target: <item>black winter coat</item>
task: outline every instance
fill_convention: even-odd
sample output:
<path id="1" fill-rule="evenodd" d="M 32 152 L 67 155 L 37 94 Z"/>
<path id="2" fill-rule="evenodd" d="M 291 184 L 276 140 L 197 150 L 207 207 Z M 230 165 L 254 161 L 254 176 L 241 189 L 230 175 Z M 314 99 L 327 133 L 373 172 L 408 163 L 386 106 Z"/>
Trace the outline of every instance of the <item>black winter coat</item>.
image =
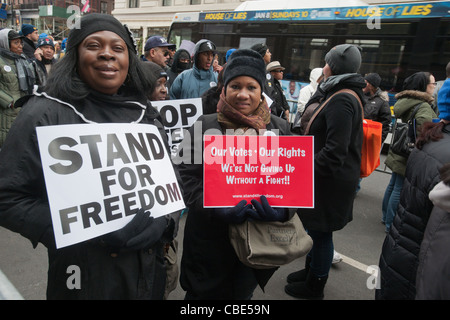
<path id="1" fill-rule="evenodd" d="M 428 197 L 429 193 L 440 180 L 439 170 L 443 164 L 450 162 L 450 123 L 445 126 L 444 138 L 434 142 L 432 141 L 424 145 L 422 150 L 414 149 L 407 160 L 406 174 L 399 204 L 393 224 L 389 233 L 384 241 L 379 263 L 381 277 L 380 288 L 376 292 L 376 299 L 414 299 L 416 294 L 416 276 L 419 260 L 419 253 L 424 234 L 433 205 Z"/>
<path id="2" fill-rule="evenodd" d="M 35 248 L 40 241 L 48 247 L 49 262 L 47 299 L 162 299 L 165 288 L 165 271 L 162 239 L 153 245 L 150 249 L 114 254 L 97 238 L 59 249 L 55 249 L 51 217 L 35 128 L 41 126 L 86 123 L 71 107 L 56 100 L 43 97 L 33 96 L 26 102 L 11 129 L 0 154 L 0 225 L 29 239 Z M 92 94 L 83 100 L 83 105 L 74 108 L 88 119 L 98 123 L 131 123 L 143 115 L 141 122 L 157 126 L 164 140 L 166 137 L 164 129 L 157 119 L 159 115 L 155 109 L 149 106 L 145 110 L 139 105 L 125 101 L 136 100 L 129 97 L 114 97 L 105 102 L 102 94 Z M 70 274 L 67 273 L 68 267 L 73 265 L 78 266 L 81 274 L 80 289 L 69 290 L 66 283 Z M 174 236 L 179 214 L 173 214 L 168 217 L 168 227 L 164 236 L 164 242 L 169 242 Z"/>
<path id="3" fill-rule="evenodd" d="M 230 242 L 228 234 L 228 224 L 213 218 L 214 208 L 203 208 L 203 164 L 194 162 L 193 156 L 191 164 L 182 163 L 178 165 L 179 172 L 182 177 L 185 203 L 189 210 L 187 215 L 184 233 L 183 252 L 181 263 L 180 283 L 184 290 L 209 299 L 226 299 L 232 297 L 231 284 L 235 267 L 238 263 L 247 269 L 239 260 Z M 194 148 L 202 148 L 203 134 L 207 129 L 216 129 L 216 134 L 223 131 L 217 119 L 217 114 L 202 115 L 190 129 L 191 141 L 184 140 L 180 146 L 181 150 L 191 157 L 195 151 Z M 279 135 L 290 135 L 289 125 L 287 121 L 271 115 L 271 121 L 267 126 L 267 130 L 279 129 Z M 259 270 L 253 269 L 260 285 L 263 287 L 276 269 Z M 196 131 L 196 125 L 201 123 L 202 127 Z M 189 160 L 183 156 L 185 162 Z"/>
<path id="4" fill-rule="evenodd" d="M 314 135 L 314 193 L 315 201 L 313 209 L 301 208 L 297 210 L 306 229 L 326 232 L 330 232 L 342 229 L 352 218 L 354 196 L 360 175 L 362 141 L 363 137 L 362 120 L 362 108 L 355 97 L 347 93 L 340 93 L 329 101 L 316 117 L 310 128 L 309 135 Z M 359 75 L 355 75 L 338 83 L 326 92 L 318 91 L 313 97 L 315 102 L 322 93 L 324 99 L 319 99 L 322 103 L 331 95 L 341 89 L 346 88 L 354 90 L 363 102 L 364 100 L 362 89 L 365 85 L 364 79 Z"/>
<path id="5" fill-rule="evenodd" d="M 450 251 L 448 246 L 450 242 L 450 212 L 436 206 L 434 206 L 427 225 L 419 256 L 419 263 L 416 284 L 416 299 L 421 300 L 450 300 Z"/>
<path id="6" fill-rule="evenodd" d="M 392 121 L 392 116 L 389 105 L 388 97 L 387 93 L 384 93 L 378 88 L 374 95 L 367 96 L 367 101 L 364 107 L 364 118 L 368 119 L 382 123 L 382 143 L 384 142 L 389 132 L 390 125 Z"/>

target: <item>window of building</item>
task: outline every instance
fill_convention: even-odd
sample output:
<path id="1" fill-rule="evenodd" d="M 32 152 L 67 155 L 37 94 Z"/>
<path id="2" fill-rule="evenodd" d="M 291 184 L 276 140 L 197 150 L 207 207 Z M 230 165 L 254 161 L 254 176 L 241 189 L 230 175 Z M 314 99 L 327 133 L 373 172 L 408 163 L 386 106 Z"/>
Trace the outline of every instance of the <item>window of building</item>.
<path id="1" fill-rule="evenodd" d="M 163 6 L 172 6 L 172 0 L 163 0 L 162 5 Z"/>
<path id="2" fill-rule="evenodd" d="M 139 0 L 128 0 L 129 9 L 130 8 L 138 8 L 139 6 Z"/>
<path id="3" fill-rule="evenodd" d="M 100 13 L 105 14 L 109 13 L 108 12 L 108 3 L 106 2 L 100 2 Z"/>
<path id="4" fill-rule="evenodd" d="M 190 4 L 193 5 L 197 5 L 201 4 L 201 0 L 190 0 Z"/>

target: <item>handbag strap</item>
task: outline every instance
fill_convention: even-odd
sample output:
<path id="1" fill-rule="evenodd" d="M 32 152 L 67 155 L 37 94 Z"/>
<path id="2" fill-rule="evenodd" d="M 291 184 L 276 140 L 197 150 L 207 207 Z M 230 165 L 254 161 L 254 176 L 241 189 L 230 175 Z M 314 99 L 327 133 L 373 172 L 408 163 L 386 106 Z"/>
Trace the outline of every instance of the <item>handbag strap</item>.
<path id="1" fill-rule="evenodd" d="M 312 124 L 312 123 L 316 117 L 320 112 L 328 103 L 334 96 L 340 93 L 347 93 L 353 95 L 357 100 L 362 110 L 362 118 L 364 121 L 364 112 L 361 100 L 359 97 L 353 90 L 349 89 L 341 89 L 329 97 L 320 107 L 316 109 L 309 122 L 305 131 L 305 135 L 307 135 Z"/>
<path id="2" fill-rule="evenodd" d="M 410 119 L 407 120 L 407 123 L 412 122 L 413 119 L 414 121 L 415 116 L 423 102 L 419 102 L 418 104 L 414 106 L 414 109 L 412 114 L 410 118 Z M 394 128 L 396 128 L 397 127 L 398 119 L 396 116 L 395 121 Z"/>
<path id="3" fill-rule="evenodd" d="M 415 116 L 423 102 L 421 102 L 417 104 L 414 108 L 414 110 L 409 120 L 408 121 L 408 122 L 414 120 Z"/>

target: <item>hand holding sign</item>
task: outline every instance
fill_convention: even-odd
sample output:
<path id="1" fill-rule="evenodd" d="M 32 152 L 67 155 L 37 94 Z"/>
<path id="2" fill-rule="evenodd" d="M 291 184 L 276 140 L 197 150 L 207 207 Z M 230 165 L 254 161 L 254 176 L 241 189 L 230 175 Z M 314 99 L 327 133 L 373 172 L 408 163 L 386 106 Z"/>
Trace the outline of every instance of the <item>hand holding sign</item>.
<path id="1" fill-rule="evenodd" d="M 129 223 L 121 229 L 108 234 L 102 237 L 102 241 L 107 245 L 121 252 L 127 251 L 131 251 L 149 248 L 160 239 L 166 229 L 167 219 L 164 217 L 155 218 L 151 217 L 149 212 L 142 209 L 140 209 Z"/>
<path id="2" fill-rule="evenodd" d="M 252 210 L 250 215 L 254 220 L 267 221 L 288 221 L 288 211 L 284 208 L 272 208 L 269 204 L 267 199 L 263 194 L 260 198 L 262 203 L 259 203 L 256 199 L 252 199 L 251 202 L 254 207 L 256 211 Z"/>
<path id="3" fill-rule="evenodd" d="M 251 204 L 247 204 L 247 200 L 241 200 L 235 207 L 229 208 L 220 208 L 216 209 L 216 217 L 223 221 L 227 223 L 231 223 L 236 224 L 243 223 L 250 215 L 253 210 Z"/>

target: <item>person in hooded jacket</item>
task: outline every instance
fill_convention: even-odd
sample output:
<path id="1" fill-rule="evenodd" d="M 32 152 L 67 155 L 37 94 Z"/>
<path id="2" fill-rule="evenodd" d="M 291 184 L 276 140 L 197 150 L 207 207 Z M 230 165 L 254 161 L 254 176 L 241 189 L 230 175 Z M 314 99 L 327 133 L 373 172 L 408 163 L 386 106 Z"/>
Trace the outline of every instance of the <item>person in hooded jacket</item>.
<path id="1" fill-rule="evenodd" d="M 361 55 L 359 47 L 348 44 L 343 44 L 334 47 L 326 54 L 325 59 L 326 64 L 323 68 L 324 79 L 312 99 L 318 99 L 321 104 L 330 98 L 329 102 L 322 110 L 316 109 L 308 134 L 314 136 L 314 208 L 310 209 L 302 208 L 296 209 L 306 229 L 313 240 L 313 246 L 306 258 L 305 268 L 288 275 L 287 279 L 288 283 L 285 287 L 285 292 L 293 297 L 305 299 L 323 299 L 325 286 L 334 255 L 333 232 L 343 228 L 353 219 L 353 210 L 354 192 L 359 181 L 363 135 L 362 121 L 363 117 L 363 111 L 361 103 L 364 99 L 362 88 L 366 86 L 363 77 L 357 72 L 361 64 Z M 347 92 L 341 92 L 331 96 L 341 89 L 350 89 L 356 96 Z"/>
<path id="2" fill-rule="evenodd" d="M 315 69 L 311 70 L 309 79 L 311 83 L 304 87 L 300 90 L 299 95 L 297 106 L 297 113 L 303 114 L 306 105 L 317 89 L 318 85 L 321 80 L 322 74 L 322 68 L 313 68 Z"/>
<path id="3" fill-rule="evenodd" d="M 213 69 L 213 60 L 216 47 L 214 43 L 209 40 L 203 39 L 197 42 L 194 49 L 193 68 L 184 71 L 178 75 L 170 87 L 169 92 L 171 99 L 178 99 L 199 98 L 208 89 L 217 85 L 217 74 Z"/>
<path id="4" fill-rule="evenodd" d="M 377 300 L 413 300 L 416 296 L 416 279 L 418 272 L 419 256 L 424 235 L 433 208 L 433 204 L 428 195 L 440 181 L 440 169 L 450 161 L 450 80 L 446 80 L 439 93 L 439 122 L 431 122 L 431 119 L 421 124 L 420 133 L 416 141 L 416 147 L 409 156 L 406 163 L 404 180 L 397 211 L 390 231 L 384 241 L 379 261 L 379 288 L 374 295 Z M 434 87 L 434 82 L 425 81 L 433 81 L 434 77 L 419 75 L 423 86 L 418 88 L 431 87 L 426 91 L 431 97 Z M 428 274 L 421 280 L 433 278 L 433 284 L 437 281 L 448 281 L 449 274 L 436 273 Z M 425 101 L 423 108 L 432 110 L 431 105 Z M 430 226 L 432 233 L 436 225 L 436 220 Z M 448 252 L 448 242 L 445 242 L 445 251 Z M 423 271 L 420 271 L 420 278 L 424 277 Z M 430 272 L 438 269 L 429 269 Z"/>
<path id="5" fill-rule="evenodd" d="M 266 74 L 264 62 L 260 55 L 253 50 L 244 49 L 233 52 L 224 70 L 224 86 L 217 107 L 218 112 L 201 116 L 189 130 L 191 139 L 184 139 L 179 148 L 180 151 L 174 161 L 178 166 L 183 183 L 185 203 L 189 209 L 185 225 L 181 266 L 180 284 L 186 292 L 186 299 L 206 300 L 219 299 L 239 300 L 250 299 L 258 284 L 263 288 L 277 268 L 254 269 L 242 264 L 231 245 L 228 230 L 230 224 L 238 224 L 250 219 L 269 221 L 286 221 L 294 214 L 293 210 L 271 207 L 264 195 L 257 199 L 252 199 L 250 204 L 243 200 L 233 207 L 221 208 L 204 208 L 203 203 L 203 163 L 192 161 L 202 154 L 202 147 L 203 135 L 207 131 L 238 135 L 256 135 L 266 131 L 281 135 L 291 135 L 288 122 L 278 117 L 271 115 L 262 92 Z M 201 135 L 197 129 L 201 125 Z"/>
<path id="6" fill-rule="evenodd" d="M 17 100 L 26 95 L 32 93 L 35 83 L 35 74 L 34 69 L 23 53 L 23 36 L 11 29 L 5 28 L 0 31 L 0 149 L 1 149 L 8 133 L 21 108 L 15 104 Z"/>
<path id="7" fill-rule="evenodd" d="M 394 106 L 394 113 L 395 117 L 401 119 L 405 124 L 411 117 L 416 106 L 419 106 L 415 117 L 416 129 L 419 134 L 422 124 L 437 117 L 432 109 L 431 104 L 433 99 L 432 95 L 435 85 L 435 80 L 434 76 L 427 72 L 418 72 L 405 79 L 403 86 L 403 90 L 394 96 L 397 100 Z M 386 166 L 392 170 L 392 174 L 384 195 L 382 205 L 382 223 L 385 224 L 385 231 L 388 233 L 392 224 L 398 205 L 403 184 L 405 174 L 407 158 L 393 152 L 390 148 L 385 161 Z"/>
<path id="8" fill-rule="evenodd" d="M 176 51 L 174 55 L 173 60 L 171 67 L 166 70 L 168 77 L 168 87 L 170 88 L 177 76 L 182 72 L 191 68 L 191 59 L 190 55 L 188 51 L 184 49 L 180 49 Z"/>
<path id="9" fill-rule="evenodd" d="M 156 126 L 168 151 L 168 146 L 164 128 L 158 120 L 157 110 L 146 103 L 145 89 L 151 86 L 139 61 L 130 31 L 111 15 L 93 13 L 80 18 L 81 28 L 75 28 L 70 31 L 65 57 L 54 66 L 43 91 L 22 99 L 23 107 L 12 127 L 0 155 L 0 225 L 29 239 L 35 248 L 40 242 L 47 247 L 49 265 L 47 285 L 47 299 L 162 299 L 165 291 L 166 274 L 163 256 L 164 243 L 168 243 L 175 237 L 180 212 L 154 218 L 137 203 L 128 207 L 133 218 L 122 228 L 95 238 L 57 249 L 46 187 L 36 131 L 37 127 L 69 124 L 124 123 L 140 123 Z M 78 266 L 80 271 L 79 288 L 73 290 L 67 285 L 68 277 L 67 271 L 69 266 Z"/>

